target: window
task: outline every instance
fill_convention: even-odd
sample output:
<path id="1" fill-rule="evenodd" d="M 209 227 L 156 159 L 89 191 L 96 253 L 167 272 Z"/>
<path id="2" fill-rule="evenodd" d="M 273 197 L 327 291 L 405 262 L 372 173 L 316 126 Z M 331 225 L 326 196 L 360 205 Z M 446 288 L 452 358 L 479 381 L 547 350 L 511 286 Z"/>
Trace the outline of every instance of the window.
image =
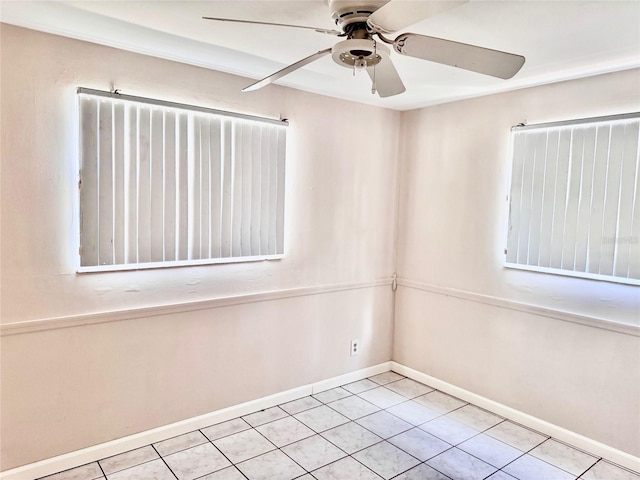
<path id="1" fill-rule="evenodd" d="M 640 194 L 639 135 L 640 113 L 559 123 L 514 127 L 512 131 L 513 157 L 508 234 L 505 266 L 640 285 Z"/>
<path id="2" fill-rule="evenodd" d="M 116 270 L 282 258 L 283 234 L 286 122 L 239 115 L 202 108 L 80 88 L 79 95 L 80 141 L 80 271 Z"/>

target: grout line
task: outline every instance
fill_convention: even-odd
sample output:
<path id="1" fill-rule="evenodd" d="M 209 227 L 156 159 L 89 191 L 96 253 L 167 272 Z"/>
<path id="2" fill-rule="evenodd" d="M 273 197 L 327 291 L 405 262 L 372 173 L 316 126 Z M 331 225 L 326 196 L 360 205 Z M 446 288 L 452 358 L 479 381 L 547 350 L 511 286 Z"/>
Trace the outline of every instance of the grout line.
<path id="1" fill-rule="evenodd" d="M 158 458 L 154 458 L 149 460 L 148 460 L 128 466 L 129 467 L 124 468 L 111 472 L 107 475 L 105 476 L 111 475 L 122 472 L 126 470 L 158 460 Z M 141 447 L 131 450 L 120 453 L 122 454 L 117 454 L 110 457 L 106 457 L 105 459 L 108 458 L 112 458 L 112 457 L 128 453 L 142 448 L 146 448 L 148 446 L 153 446 L 151 445 L 146 445 L 142 447 Z M 99 461 L 104 460 L 104 459 L 100 459 L 101 460 Z M 158 454 L 159 458 L 162 458 L 159 456 Z"/>
<path id="2" fill-rule="evenodd" d="M 278 448 L 278 450 L 293 462 L 297 465 L 305 472 L 302 476 L 306 474 L 310 474 L 310 471 L 308 470 L 293 458 L 280 448 Z M 316 435 L 320 435 L 317 432 Z M 313 438 L 311 437 L 306 437 L 309 438 Z M 292 442 L 295 443 L 297 442 Z"/>
<path id="3" fill-rule="evenodd" d="M 105 480 L 109 479 L 108 478 L 101 465 L 99 462 L 99 461 L 94 462 L 97 464 L 99 468 L 103 475 L 103 477 Z"/>
<path id="4" fill-rule="evenodd" d="M 206 434 L 205 437 L 211 444 L 223 457 L 229 461 L 229 463 L 238 470 L 240 470 L 235 467 L 235 463 L 230 460 L 226 455 L 226 454 L 216 447 L 214 443 L 206 437 Z M 202 476 L 210 475 L 209 474 L 209 473 L 206 474 Z M 241 471 L 240 473 L 244 476 L 244 475 Z M 225 437 L 221 437 L 221 438 L 225 438 L 226 436 Z M 241 432 L 237 432 L 235 433 L 239 433 Z M 247 430 L 242 430 L 245 431 Z M 229 467 L 224 467 L 227 468 Z M 223 421 L 222 423 L 224 423 Z M 200 433 L 202 433 L 201 431 Z M 230 436 L 229 434 L 228 436 Z M 222 470 L 221 468 L 220 470 Z M 245 477 L 246 479 L 246 476 Z"/>
<path id="5" fill-rule="evenodd" d="M 150 444 L 150 445 L 159 457 L 176 479 L 177 480 L 178 480 L 178 478 L 174 471 L 173 471 L 164 458 L 164 457 L 161 456 L 153 444 Z M 145 462 L 148 463 L 150 462 Z"/>
<path id="6" fill-rule="evenodd" d="M 565 446 L 579 451 L 585 454 L 598 459 L 602 458 L 595 455 L 581 448 L 577 447 L 558 439 L 552 437 L 548 438 L 551 439 L 558 443 L 559 443 Z"/>
<path id="7" fill-rule="evenodd" d="M 199 430 L 193 430 L 195 431 L 185 433 L 185 434 L 174 436 L 148 445 L 153 446 L 157 453 L 163 458 L 172 455 L 176 454 L 192 448 L 206 444 L 210 440 Z M 187 446 L 188 447 L 181 448 L 165 455 L 161 455 L 155 446 L 157 444 L 170 440 L 194 433 L 198 432 L 202 434 L 205 440 L 200 443 L 195 444 Z"/>

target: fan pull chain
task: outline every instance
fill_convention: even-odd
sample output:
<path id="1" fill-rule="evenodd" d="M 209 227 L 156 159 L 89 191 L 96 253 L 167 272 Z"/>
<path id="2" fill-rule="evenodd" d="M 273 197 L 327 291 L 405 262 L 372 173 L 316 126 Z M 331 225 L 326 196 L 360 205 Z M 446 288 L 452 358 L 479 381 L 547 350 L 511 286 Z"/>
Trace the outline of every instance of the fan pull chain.
<path id="1" fill-rule="evenodd" d="M 371 93 L 375 95 L 376 91 L 376 69 L 377 63 L 373 65 L 373 73 L 372 84 Z M 374 44 L 374 60 L 377 56 L 377 43 L 374 38 L 373 42 Z"/>
<path id="2" fill-rule="evenodd" d="M 376 92 L 376 65 L 374 65 L 373 68 L 373 76 L 371 92 L 373 94 L 377 93 Z"/>

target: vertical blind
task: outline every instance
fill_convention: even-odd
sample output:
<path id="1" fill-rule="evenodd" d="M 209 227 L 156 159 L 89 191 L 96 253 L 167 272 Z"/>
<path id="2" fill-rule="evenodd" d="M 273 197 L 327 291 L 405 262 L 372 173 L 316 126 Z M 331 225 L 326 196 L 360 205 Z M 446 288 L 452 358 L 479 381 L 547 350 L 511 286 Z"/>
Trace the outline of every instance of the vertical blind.
<path id="1" fill-rule="evenodd" d="M 506 258 L 507 266 L 522 267 L 636 284 L 640 278 L 640 182 L 639 137 L 640 113 L 621 116 L 536 126 L 516 127 L 512 130 L 513 154 L 509 223 Z"/>
<path id="2" fill-rule="evenodd" d="M 80 211 L 81 219 L 80 248 L 81 270 L 107 270 L 248 260 L 277 257 L 283 253 L 285 156 L 286 129 L 284 122 L 252 119 L 200 108 L 112 94 L 89 94 L 80 88 Z"/>

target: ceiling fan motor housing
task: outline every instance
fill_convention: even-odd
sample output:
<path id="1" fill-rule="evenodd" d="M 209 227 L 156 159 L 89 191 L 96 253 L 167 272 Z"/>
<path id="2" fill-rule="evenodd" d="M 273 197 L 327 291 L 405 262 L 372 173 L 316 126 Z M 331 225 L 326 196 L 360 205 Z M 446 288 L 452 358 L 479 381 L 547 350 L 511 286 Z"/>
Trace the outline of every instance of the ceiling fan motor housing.
<path id="1" fill-rule="evenodd" d="M 366 22 L 369 15 L 388 2 L 388 0 L 328 0 L 329 7 L 331 12 L 331 17 L 337 26 L 344 30 L 347 25 L 357 22 L 361 23 Z"/>

